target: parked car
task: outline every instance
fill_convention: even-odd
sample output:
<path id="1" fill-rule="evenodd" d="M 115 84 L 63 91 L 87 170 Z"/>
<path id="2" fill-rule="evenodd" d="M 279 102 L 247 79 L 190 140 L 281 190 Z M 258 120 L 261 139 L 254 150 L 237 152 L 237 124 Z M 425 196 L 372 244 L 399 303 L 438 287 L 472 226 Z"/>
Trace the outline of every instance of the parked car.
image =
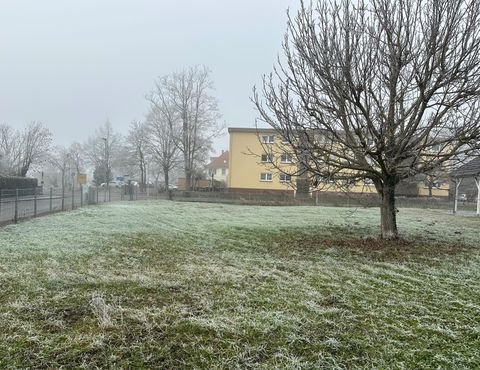
<path id="1" fill-rule="evenodd" d="M 467 195 L 465 194 L 459 194 L 458 199 L 457 197 L 458 201 L 465 202 L 468 200 Z"/>
<path id="2" fill-rule="evenodd" d="M 115 187 L 120 188 L 124 186 L 125 184 L 125 182 L 116 180 L 114 180 L 108 183 L 109 188 L 110 187 Z M 101 182 L 100 187 L 107 187 L 107 183 L 102 183 Z"/>

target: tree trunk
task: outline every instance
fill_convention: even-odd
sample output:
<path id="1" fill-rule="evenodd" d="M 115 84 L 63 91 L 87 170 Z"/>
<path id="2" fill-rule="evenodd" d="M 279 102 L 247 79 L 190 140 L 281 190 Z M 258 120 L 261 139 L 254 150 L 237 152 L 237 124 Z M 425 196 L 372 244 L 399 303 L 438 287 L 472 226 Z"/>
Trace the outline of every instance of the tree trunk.
<path id="1" fill-rule="evenodd" d="M 139 167 L 140 167 L 140 176 L 141 180 L 140 185 L 141 191 L 144 191 L 145 189 L 145 173 L 143 163 L 141 163 Z"/>
<path id="2" fill-rule="evenodd" d="M 24 167 L 23 165 L 20 171 L 19 174 L 20 177 L 26 177 L 26 175 L 28 171 L 29 167 L 25 165 Z"/>
<path id="3" fill-rule="evenodd" d="M 169 170 L 164 168 L 164 177 L 165 187 L 168 198 L 168 200 L 173 200 L 172 196 L 172 192 L 170 188 L 169 187 Z"/>
<path id="4" fill-rule="evenodd" d="M 394 239 L 398 239 L 398 231 L 396 217 L 397 210 L 395 206 L 395 185 L 385 185 L 381 193 L 382 197 L 381 214 L 381 233 L 382 239 L 386 239 L 390 240 Z"/>
<path id="5" fill-rule="evenodd" d="M 192 174 L 190 169 L 185 169 L 185 191 L 191 191 L 192 187 Z"/>

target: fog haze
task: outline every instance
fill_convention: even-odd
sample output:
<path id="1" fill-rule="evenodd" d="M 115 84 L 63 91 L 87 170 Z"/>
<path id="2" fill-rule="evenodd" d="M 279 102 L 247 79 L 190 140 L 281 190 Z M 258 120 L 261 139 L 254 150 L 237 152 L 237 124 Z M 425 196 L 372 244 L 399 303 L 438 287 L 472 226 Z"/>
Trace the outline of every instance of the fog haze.
<path id="1" fill-rule="evenodd" d="M 74 141 L 83 141 L 108 118 L 116 130 L 125 134 L 132 119 L 142 119 L 149 106 L 143 97 L 153 86 L 155 78 L 192 65 L 202 64 L 211 68 L 221 113 L 227 126 L 253 126 L 256 115 L 250 99 L 253 85 L 261 82 L 261 75 L 270 72 L 277 56 L 281 51 L 281 44 L 286 26 L 286 8 L 295 6 L 296 0 L 201 0 L 166 1 L 160 0 L 113 1 L 17 0 L 2 2 L 0 6 L 0 122 L 19 127 L 33 120 L 42 121 L 52 130 L 56 144 L 69 144 Z M 216 142 L 216 150 L 226 149 L 228 141 L 226 137 Z"/>

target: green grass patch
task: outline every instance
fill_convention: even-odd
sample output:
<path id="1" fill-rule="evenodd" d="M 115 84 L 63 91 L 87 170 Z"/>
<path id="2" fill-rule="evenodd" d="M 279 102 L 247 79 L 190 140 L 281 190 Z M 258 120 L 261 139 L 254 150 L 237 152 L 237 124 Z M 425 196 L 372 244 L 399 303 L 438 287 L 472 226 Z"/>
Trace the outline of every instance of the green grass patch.
<path id="1" fill-rule="evenodd" d="M 399 225 L 404 238 L 399 242 L 384 243 L 378 240 L 379 210 L 314 207 L 264 207 L 162 202 L 147 203 L 121 203 L 58 214 L 5 228 L 0 233 L 0 368 L 197 368 L 214 369 L 237 368 L 338 368 L 342 369 L 367 368 L 403 369 L 434 368 L 470 369 L 480 367 L 480 219 L 455 217 L 443 211 L 402 209 L 399 214 Z"/>

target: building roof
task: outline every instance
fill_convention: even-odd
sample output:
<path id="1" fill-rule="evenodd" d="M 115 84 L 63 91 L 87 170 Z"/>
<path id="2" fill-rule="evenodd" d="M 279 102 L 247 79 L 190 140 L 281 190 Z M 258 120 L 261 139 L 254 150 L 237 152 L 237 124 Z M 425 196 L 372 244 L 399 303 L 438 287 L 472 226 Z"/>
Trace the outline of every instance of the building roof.
<path id="1" fill-rule="evenodd" d="M 243 133 L 277 133 L 279 132 L 271 128 L 255 128 L 235 127 L 229 127 L 228 130 L 229 133 L 236 133 L 234 132 Z"/>
<path id="2" fill-rule="evenodd" d="M 210 162 L 207 167 L 210 168 L 228 168 L 229 151 L 224 151 L 220 156 L 216 157 L 212 157 Z"/>
<path id="3" fill-rule="evenodd" d="M 480 175 L 480 157 L 478 157 L 463 165 L 453 172 L 453 177 L 472 177 Z"/>

